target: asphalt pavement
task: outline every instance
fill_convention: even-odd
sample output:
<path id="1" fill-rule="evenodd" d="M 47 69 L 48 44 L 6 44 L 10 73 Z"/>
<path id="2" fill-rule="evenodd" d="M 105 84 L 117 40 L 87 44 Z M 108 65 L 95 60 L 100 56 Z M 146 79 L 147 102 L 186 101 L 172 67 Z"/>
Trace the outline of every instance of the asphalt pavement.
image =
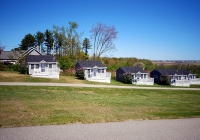
<path id="1" fill-rule="evenodd" d="M 0 140 L 200 140 L 200 118 L 193 118 L 191 119 L 183 119 L 161 120 L 145 120 L 135 121 L 119 122 L 105 123 L 83 124 L 73 124 L 61 125 L 39 126 L 28 127 L 6 128 L 0 128 Z"/>

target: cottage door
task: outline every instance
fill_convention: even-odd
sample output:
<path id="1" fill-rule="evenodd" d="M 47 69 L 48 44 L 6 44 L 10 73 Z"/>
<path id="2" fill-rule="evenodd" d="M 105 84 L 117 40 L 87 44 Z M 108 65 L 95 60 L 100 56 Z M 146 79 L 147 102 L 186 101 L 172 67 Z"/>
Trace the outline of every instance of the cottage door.
<path id="1" fill-rule="evenodd" d="M 45 63 L 41 63 L 41 72 L 45 72 Z"/>
<path id="2" fill-rule="evenodd" d="M 93 68 L 93 76 L 96 76 L 97 68 Z"/>

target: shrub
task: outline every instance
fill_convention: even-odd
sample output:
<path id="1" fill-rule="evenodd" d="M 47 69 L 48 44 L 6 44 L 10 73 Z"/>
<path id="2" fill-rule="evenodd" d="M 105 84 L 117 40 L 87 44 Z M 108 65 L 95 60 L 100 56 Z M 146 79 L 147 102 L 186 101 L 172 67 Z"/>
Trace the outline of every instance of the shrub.
<path id="1" fill-rule="evenodd" d="M 85 77 L 84 71 L 86 71 L 82 68 L 77 68 L 76 71 L 76 76 L 80 79 L 84 79 Z"/>
<path id="2" fill-rule="evenodd" d="M 132 84 L 133 76 L 129 71 L 128 73 L 124 73 L 123 76 L 125 84 L 126 83 Z"/>
<path id="3" fill-rule="evenodd" d="M 4 65 L 1 61 L 0 63 L 0 71 L 3 71 L 4 69 Z"/>
<path id="4" fill-rule="evenodd" d="M 16 64 L 12 65 L 12 70 L 17 71 L 21 70 L 20 69 L 20 65 L 19 64 Z"/>
<path id="5" fill-rule="evenodd" d="M 161 80 L 161 84 L 166 85 L 170 85 L 171 83 L 171 77 L 167 75 L 161 75 L 160 80 Z"/>
<path id="6" fill-rule="evenodd" d="M 21 65 L 20 63 L 19 72 L 22 74 L 27 74 L 28 73 L 28 69 L 26 65 L 27 64 L 22 63 Z"/>

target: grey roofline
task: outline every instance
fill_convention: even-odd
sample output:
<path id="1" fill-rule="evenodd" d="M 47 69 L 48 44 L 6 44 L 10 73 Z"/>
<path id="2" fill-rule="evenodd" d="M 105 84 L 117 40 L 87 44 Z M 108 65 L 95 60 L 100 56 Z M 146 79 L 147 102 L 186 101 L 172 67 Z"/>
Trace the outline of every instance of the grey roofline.
<path id="1" fill-rule="evenodd" d="M 88 69 L 92 68 L 96 67 L 95 66 L 93 67 L 82 67 L 84 68 L 88 68 Z M 97 68 L 108 68 L 106 67 L 98 67 L 97 65 Z"/>
<path id="2" fill-rule="evenodd" d="M 31 63 L 40 63 L 42 61 L 38 62 L 27 62 L 28 64 Z M 48 62 L 44 61 L 44 62 L 49 63 L 59 63 L 57 62 Z"/>

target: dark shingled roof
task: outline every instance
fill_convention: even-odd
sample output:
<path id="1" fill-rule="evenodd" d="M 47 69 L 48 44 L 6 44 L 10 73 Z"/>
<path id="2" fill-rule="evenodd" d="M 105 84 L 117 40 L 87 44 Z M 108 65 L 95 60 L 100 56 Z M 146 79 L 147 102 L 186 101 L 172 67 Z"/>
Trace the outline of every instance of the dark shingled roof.
<path id="1" fill-rule="evenodd" d="M 189 71 L 184 69 L 180 70 L 174 69 L 155 69 L 163 75 L 175 75 L 173 74 L 182 75 L 187 75 L 191 73 Z"/>
<path id="2" fill-rule="evenodd" d="M 27 55 L 26 58 L 27 62 L 39 62 L 43 60 L 47 62 L 56 62 L 55 58 L 53 56 L 49 55 Z"/>
<path id="3" fill-rule="evenodd" d="M 141 67 L 135 66 L 125 66 L 123 67 L 118 68 L 121 69 L 125 72 L 136 73 L 138 72 L 145 73 L 146 73 Z"/>
<path id="4" fill-rule="evenodd" d="M 106 67 L 98 60 L 80 60 L 77 62 L 80 66 L 81 67 L 95 67 L 93 66 L 102 67 Z"/>
<path id="5" fill-rule="evenodd" d="M 15 51 L 17 52 L 9 51 L 2 51 L 0 55 L 0 59 L 3 60 L 10 60 L 8 59 L 13 60 L 17 60 L 19 55 L 20 55 L 19 52 Z"/>

